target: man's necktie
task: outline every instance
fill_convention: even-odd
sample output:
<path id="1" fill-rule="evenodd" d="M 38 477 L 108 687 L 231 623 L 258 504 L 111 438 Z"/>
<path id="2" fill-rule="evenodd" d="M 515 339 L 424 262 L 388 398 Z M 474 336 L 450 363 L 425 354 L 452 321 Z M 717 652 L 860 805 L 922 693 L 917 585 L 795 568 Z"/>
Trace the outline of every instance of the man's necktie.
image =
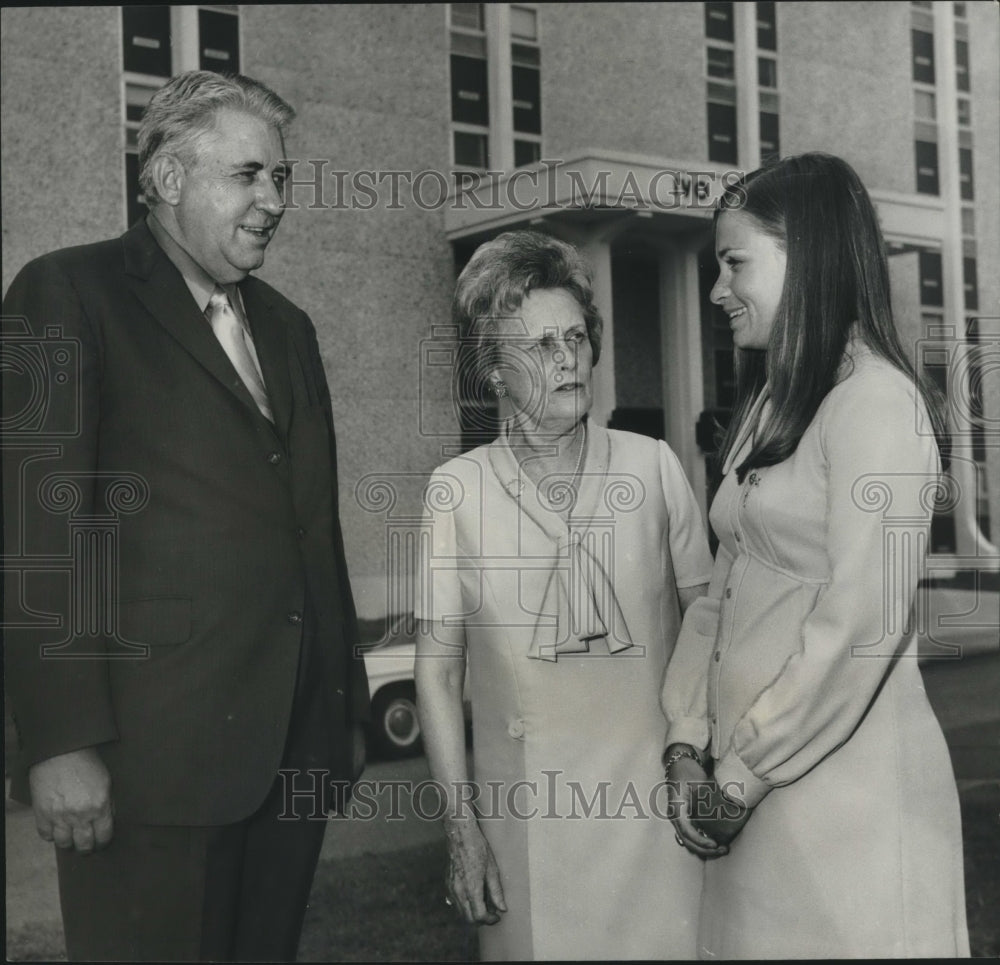
<path id="1" fill-rule="evenodd" d="M 262 413 L 270 421 L 274 421 L 265 386 L 252 356 L 248 343 L 249 335 L 232 306 L 226 292 L 217 286 L 215 291 L 210 298 L 206 314 L 213 331 L 242 380 Z"/>

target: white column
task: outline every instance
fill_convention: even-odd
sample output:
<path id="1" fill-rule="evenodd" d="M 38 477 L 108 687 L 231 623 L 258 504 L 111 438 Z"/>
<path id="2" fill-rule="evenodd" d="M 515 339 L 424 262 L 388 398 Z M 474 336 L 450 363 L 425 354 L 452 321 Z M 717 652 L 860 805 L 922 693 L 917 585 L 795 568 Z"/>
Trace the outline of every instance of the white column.
<path id="1" fill-rule="evenodd" d="M 761 153 L 759 123 L 759 103 L 757 65 L 756 3 L 742 0 L 733 4 L 734 19 L 736 100 L 738 164 L 745 172 L 759 168 Z"/>
<path id="2" fill-rule="evenodd" d="M 704 407 L 704 386 L 697 250 L 691 242 L 678 244 L 668 242 L 663 245 L 659 262 L 660 288 L 661 363 L 666 441 L 678 456 L 707 520 L 705 460 L 697 444 L 695 430 L 696 421 Z"/>
<path id="3" fill-rule="evenodd" d="M 605 237 L 597 236 L 577 241 L 577 248 L 590 265 L 593 275 L 594 300 L 604 322 L 600 360 L 593 372 L 593 402 L 590 412 L 590 419 L 597 425 L 606 426 L 616 405 L 612 271 L 611 262 L 611 242 Z"/>
<path id="4" fill-rule="evenodd" d="M 949 0 L 935 0 L 933 5 L 934 21 L 934 48 L 938 134 L 938 161 L 941 197 L 944 204 L 944 231 L 942 239 L 943 294 L 945 321 L 955 329 L 955 358 L 968 360 L 969 347 L 965 339 L 965 304 L 961 215 L 962 205 L 959 174 L 955 40 L 953 5 Z M 951 474 L 959 486 L 961 497 L 954 511 L 957 556 L 994 556 L 998 552 L 980 531 L 977 518 L 978 473 L 973 457 L 968 413 L 956 411 L 955 407 L 969 404 L 970 393 L 968 365 L 960 363 L 949 367 L 949 415 L 954 447 Z"/>
<path id="5" fill-rule="evenodd" d="M 175 5 L 170 8 L 173 57 L 173 69 L 175 74 L 199 69 L 200 64 L 198 6 Z"/>
<path id="6" fill-rule="evenodd" d="M 514 167 L 513 139 L 511 34 L 510 29 L 510 3 L 486 3 L 485 8 L 485 23 L 487 40 L 490 130 L 489 165 L 490 170 L 512 171 Z"/>

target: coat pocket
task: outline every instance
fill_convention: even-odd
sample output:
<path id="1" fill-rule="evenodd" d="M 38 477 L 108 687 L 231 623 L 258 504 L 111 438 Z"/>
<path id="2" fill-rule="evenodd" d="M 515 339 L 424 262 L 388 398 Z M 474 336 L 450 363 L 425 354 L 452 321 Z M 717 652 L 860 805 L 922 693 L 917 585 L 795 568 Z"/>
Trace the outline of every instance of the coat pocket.
<path id="1" fill-rule="evenodd" d="M 182 598 L 151 598 L 121 603 L 119 607 L 119 629 L 123 638 L 130 643 L 139 643 L 154 646 L 165 646 L 182 644 L 190 639 L 192 630 L 191 611 L 191 600 Z"/>

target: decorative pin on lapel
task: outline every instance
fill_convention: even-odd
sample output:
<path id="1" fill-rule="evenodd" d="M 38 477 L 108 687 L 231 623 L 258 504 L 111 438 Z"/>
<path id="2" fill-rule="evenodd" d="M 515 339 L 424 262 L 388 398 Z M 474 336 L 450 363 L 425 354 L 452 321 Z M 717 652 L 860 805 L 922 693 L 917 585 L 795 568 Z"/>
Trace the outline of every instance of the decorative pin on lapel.
<path id="1" fill-rule="evenodd" d="M 761 479 L 761 477 L 756 470 L 752 470 L 747 478 L 743 500 L 743 506 L 745 507 L 750 494 L 753 488 L 759 486 Z"/>

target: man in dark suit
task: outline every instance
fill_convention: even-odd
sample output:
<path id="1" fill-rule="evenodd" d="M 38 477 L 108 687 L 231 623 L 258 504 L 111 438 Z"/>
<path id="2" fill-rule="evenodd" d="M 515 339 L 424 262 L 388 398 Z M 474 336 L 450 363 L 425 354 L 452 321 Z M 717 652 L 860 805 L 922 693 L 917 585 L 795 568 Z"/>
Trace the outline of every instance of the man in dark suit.
<path id="1" fill-rule="evenodd" d="M 32 802 L 40 835 L 57 845 L 59 884 L 69 957 L 92 960 L 293 960 L 325 826 L 325 813 L 364 766 L 359 726 L 368 715 L 368 695 L 337 512 L 336 463 L 331 404 L 313 324 L 298 307 L 249 272 L 259 267 L 283 213 L 284 133 L 294 111 L 272 91 L 252 79 L 194 72 L 174 78 L 152 98 L 140 132 L 140 179 L 151 214 L 116 240 L 53 252 L 26 265 L 4 299 L 6 681 L 22 752 L 13 793 Z"/>

